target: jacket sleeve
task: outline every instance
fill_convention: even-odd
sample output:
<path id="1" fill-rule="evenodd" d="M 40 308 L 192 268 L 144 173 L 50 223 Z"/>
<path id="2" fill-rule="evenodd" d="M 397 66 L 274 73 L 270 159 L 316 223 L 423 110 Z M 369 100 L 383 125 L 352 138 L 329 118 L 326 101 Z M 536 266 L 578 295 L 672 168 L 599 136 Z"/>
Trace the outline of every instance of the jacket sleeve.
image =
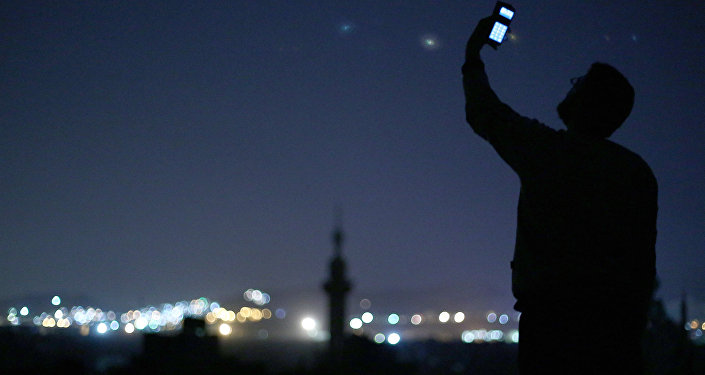
<path id="1" fill-rule="evenodd" d="M 501 102 L 490 86 L 484 67 L 484 63 L 478 59 L 468 61 L 462 66 L 464 91 L 466 102 L 465 108 L 467 122 L 477 134 L 490 143 L 504 161 L 521 177 L 526 176 L 537 171 L 545 162 L 550 161 L 551 151 L 555 144 L 557 132 L 535 120 L 520 115 L 507 105 Z"/>

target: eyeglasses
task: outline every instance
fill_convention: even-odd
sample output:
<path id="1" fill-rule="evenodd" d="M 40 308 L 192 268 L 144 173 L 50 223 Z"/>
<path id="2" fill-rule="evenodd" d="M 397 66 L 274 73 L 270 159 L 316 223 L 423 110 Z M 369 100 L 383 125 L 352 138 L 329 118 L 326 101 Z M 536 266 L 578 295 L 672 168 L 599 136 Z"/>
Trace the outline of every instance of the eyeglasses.
<path id="1" fill-rule="evenodd" d="M 578 83 L 582 81 L 584 78 L 584 76 L 578 76 L 580 77 L 575 77 L 570 79 L 570 83 L 574 86 Z"/>

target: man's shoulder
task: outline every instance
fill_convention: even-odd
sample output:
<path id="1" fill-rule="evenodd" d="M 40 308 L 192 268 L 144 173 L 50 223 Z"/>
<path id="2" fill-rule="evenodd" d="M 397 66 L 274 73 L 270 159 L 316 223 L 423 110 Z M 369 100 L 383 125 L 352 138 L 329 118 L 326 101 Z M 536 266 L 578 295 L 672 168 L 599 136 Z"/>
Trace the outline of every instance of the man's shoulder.
<path id="1" fill-rule="evenodd" d="M 564 153 L 564 157 L 578 163 L 586 163 L 594 166 L 598 165 L 606 170 L 610 170 L 626 178 L 636 178 L 650 184 L 655 182 L 655 177 L 649 165 L 639 154 L 620 144 L 608 139 L 591 137 L 564 130 L 558 130 L 556 133 L 562 145 L 561 148 Z"/>
<path id="2" fill-rule="evenodd" d="M 655 176 L 649 164 L 637 153 L 626 147 L 611 140 L 605 139 L 606 143 L 611 150 L 610 156 L 615 158 L 614 161 L 620 163 L 625 169 L 627 168 L 635 172 L 643 178 L 655 182 Z"/>

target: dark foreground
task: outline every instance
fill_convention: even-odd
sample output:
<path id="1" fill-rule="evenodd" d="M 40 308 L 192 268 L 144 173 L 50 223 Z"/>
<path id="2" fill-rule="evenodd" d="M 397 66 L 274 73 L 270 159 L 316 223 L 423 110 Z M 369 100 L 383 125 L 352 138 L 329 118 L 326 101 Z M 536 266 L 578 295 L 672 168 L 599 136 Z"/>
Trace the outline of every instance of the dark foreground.
<path id="1" fill-rule="evenodd" d="M 297 341 L 288 342 L 227 340 L 219 343 L 216 336 L 197 337 L 185 335 L 169 336 L 146 335 L 124 338 L 90 337 L 68 334 L 42 334 L 36 330 L 2 327 L 0 331 L 0 374 L 190 374 L 278 374 L 282 375 L 313 374 L 403 374 L 407 375 L 462 374 L 516 374 L 517 345 L 504 343 L 467 344 L 458 342 L 448 343 L 433 341 L 405 342 L 396 346 L 380 345 L 358 337 L 350 337 L 341 362 L 332 363 L 326 359 L 325 343 Z M 644 344 L 647 352 L 647 374 L 705 374 L 705 346 L 676 346 L 666 337 L 648 337 Z"/>

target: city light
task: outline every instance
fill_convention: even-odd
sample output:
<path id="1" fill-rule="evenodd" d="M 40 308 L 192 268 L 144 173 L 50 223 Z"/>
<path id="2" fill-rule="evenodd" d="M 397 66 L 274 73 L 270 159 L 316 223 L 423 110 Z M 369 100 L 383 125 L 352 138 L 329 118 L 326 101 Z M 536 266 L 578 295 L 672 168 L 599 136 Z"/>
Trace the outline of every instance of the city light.
<path id="1" fill-rule="evenodd" d="M 50 316 L 49 316 L 42 320 L 42 326 L 46 328 L 51 328 L 56 326 L 56 322 L 54 318 Z"/>
<path id="2" fill-rule="evenodd" d="M 489 312 L 487 316 L 487 322 L 492 323 L 496 322 L 497 318 L 497 317 L 496 313 L 492 312 Z"/>
<path id="3" fill-rule="evenodd" d="M 232 332 L 232 328 L 229 324 L 223 323 L 219 326 L 218 332 L 223 336 L 229 336 Z"/>
<path id="4" fill-rule="evenodd" d="M 401 339 L 400 335 L 396 333 L 391 333 L 387 338 L 387 342 L 392 345 L 395 345 L 399 343 Z"/>
<path id="5" fill-rule="evenodd" d="M 315 320 L 314 319 L 310 317 L 305 317 L 307 318 L 302 319 L 301 324 L 302 328 L 307 331 L 311 331 L 315 329 L 316 329 L 317 324 Z"/>
<path id="6" fill-rule="evenodd" d="M 62 318 L 57 320 L 56 325 L 59 328 L 67 328 L 71 326 L 71 321 L 67 318 Z"/>
<path id="7" fill-rule="evenodd" d="M 134 324 L 136 329 L 140 330 L 144 330 L 148 325 L 149 321 L 144 317 L 140 316 L 140 317 L 136 319 Z"/>
<path id="8" fill-rule="evenodd" d="M 363 323 L 363 322 L 361 319 L 357 318 L 352 318 L 349 324 L 352 329 L 359 329 L 362 327 Z"/>
<path id="9" fill-rule="evenodd" d="M 371 302 L 370 300 L 365 298 L 360 301 L 360 304 L 359 304 L 362 309 L 365 310 L 369 309 L 371 306 Z"/>
<path id="10" fill-rule="evenodd" d="M 519 341 L 519 332 L 516 330 L 512 331 L 511 330 L 510 337 L 512 342 L 514 343 L 518 343 Z"/>
<path id="11" fill-rule="evenodd" d="M 267 304 L 272 300 L 269 294 L 255 289 L 248 289 L 243 295 L 244 299 L 249 302 L 252 302 L 260 306 Z"/>
<path id="12" fill-rule="evenodd" d="M 205 297 L 134 308 L 123 313 L 96 307 L 86 306 L 61 307 L 62 300 L 57 296 L 51 300 L 59 305 L 37 315 L 30 315 L 29 307 L 20 304 L 8 309 L 6 324 L 19 325 L 32 325 L 48 329 L 71 329 L 84 336 L 108 334 L 112 331 L 119 331 L 129 335 L 140 331 L 154 333 L 181 330 L 183 319 L 187 317 L 202 319 L 207 325 L 213 327 L 208 331 L 220 336 L 231 336 L 235 330 L 234 324 L 263 324 L 266 320 L 274 318 L 283 319 L 287 318 L 286 310 L 280 307 L 275 310 L 261 307 L 255 307 L 256 301 L 266 301 L 268 294 L 251 288 L 245 294 L 252 306 L 224 306 Z M 453 330 L 455 326 L 447 325 L 443 328 L 434 325 L 434 320 L 430 317 L 438 317 L 436 323 L 445 323 L 468 324 L 467 313 L 460 311 L 453 312 L 443 311 L 436 315 L 402 312 L 384 314 L 387 318 L 376 319 L 374 310 L 363 310 L 362 314 L 351 318 L 347 324 L 360 335 L 366 335 L 376 343 L 394 345 L 401 343 L 401 332 L 382 333 L 383 326 L 393 326 L 410 323 L 405 329 L 417 331 L 409 334 L 418 338 L 430 335 L 435 329 Z M 477 343 L 498 341 L 517 342 L 519 333 L 508 324 L 518 322 L 518 315 L 510 319 L 509 315 L 487 311 L 486 316 L 487 323 L 501 323 L 503 330 L 478 329 L 459 331 L 454 334 L 455 339 L 467 343 Z M 322 331 L 319 322 L 311 316 L 305 316 L 299 322 L 308 336 L 316 340 L 325 340 L 330 336 L 327 330 Z M 694 338 L 703 336 L 701 326 L 705 327 L 704 319 L 690 319 L 685 326 L 691 331 Z M 264 326 L 247 332 L 256 332 L 255 337 L 263 340 L 271 337 L 271 327 Z M 360 301 L 367 309 L 372 306 L 368 299 Z M 429 323 L 424 327 L 415 328 L 424 323 Z M 365 325 L 370 324 L 369 332 Z M 290 321 L 295 325 L 297 321 Z"/>
<path id="13" fill-rule="evenodd" d="M 461 335 L 461 340 L 465 343 L 472 343 L 475 339 L 475 335 L 472 331 L 466 330 L 467 331 L 463 331 Z"/>

